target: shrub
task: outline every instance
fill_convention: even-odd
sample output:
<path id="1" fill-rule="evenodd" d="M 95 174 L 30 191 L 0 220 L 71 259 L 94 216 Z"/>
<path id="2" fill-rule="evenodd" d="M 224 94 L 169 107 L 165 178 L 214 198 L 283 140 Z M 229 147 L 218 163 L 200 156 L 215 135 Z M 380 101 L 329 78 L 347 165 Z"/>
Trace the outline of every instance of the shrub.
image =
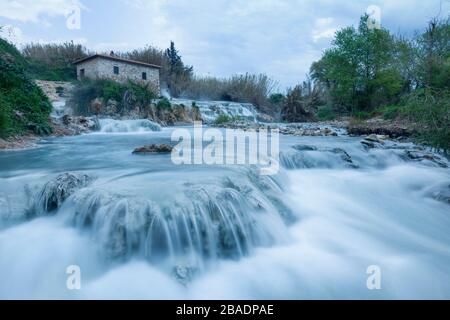
<path id="1" fill-rule="evenodd" d="M 214 123 L 217 125 L 229 123 L 232 121 L 232 118 L 225 114 L 220 114 L 222 115 L 219 115 L 216 119 Z"/>
<path id="2" fill-rule="evenodd" d="M 276 94 L 271 94 L 268 100 L 271 104 L 275 105 L 279 105 L 283 103 L 285 99 L 285 96 L 283 94 L 279 93 L 274 93 Z"/>
<path id="3" fill-rule="evenodd" d="M 155 92 L 157 91 L 155 87 L 154 89 L 151 84 L 147 84 L 147 85 L 130 81 L 126 84 L 126 86 L 125 87 L 127 91 L 131 92 L 134 102 L 142 106 L 144 106 L 150 104 L 152 100 L 156 98 L 157 96 Z"/>
<path id="4" fill-rule="evenodd" d="M 355 118 L 364 120 L 365 119 L 369 119 L 371 117 L 371 113 L 370 112 L 362 111 L 357 111 L 353 113 L 353 115 Z"/>
<path id="5" fill-rule="evenodd" d="M 336 116 L 331 107 L 329 106 L 320 106 L 322 107 L 318 107 L 317 116 L 318 119 L 322 121 L 325 121 L 334 120 Z"/>
<path id="6" fill-rule="evenodd" d="M 98 86 L 98 91 L 99 93 L 101 98 L 102 98 L 106 101 L 110 100 L 121 101 L 124 95 L 127 88 L 123 85 L 117 82 L 110 80 L 100 80 L 95 83 L 95 85 Z"/>
<path id="7" fill-rule="evenodd" d="M 388 106 L 381 107 L 377 109 L 373 112 L 373 115 L 380 115 L 386 120 L 393 120 L 397 118 L 401 115 L 402 110 L 401 112 L 402 107 L 398 105 L 386 105 Z"/>
<path id="8" fill-rule="evenodd" d="M 257 106 L 260 107 L 264 106 L 268 101 L 269 96 L 276 86 L 276 82 L 264 74 L 256 75 L 248 73 L 244 75 L 234 75 L 229 79 L 225 79 L 210 77 L 199 77 L 191 79 L 185 91 L 182 95 L 187 98 L 196 99 L 221 100 L 237 102 L 243 102 L 252 103 Z"/>
<path id="9" fill-rule="evenodd" d="M 97 109 L 96 112 L 90 111 L 91 102 L 95 99 L 99 98 L 106 102 L 113 100 L 118 102 L 120 110 L 136 106 L 134 105 L 144 106 L 149 104 L 156 96 L 149 86 L 129 81 L 130 82 L 124 84 L 111 80 L 107 79 L 91 80 L 87 79 L 79 83 L 78 83 L 73 93 L 71 102 L 76 114 L 85 115 L 89 115 L 93 113 L 99 113 Z"/>
<path id="10" fill-rule="evenodd" d="M 424 142 L 429 144 L 435 148 L 443 150 L 448 153 L 450 150 L 450 92 L 447 90 L 438 90 L 425 89 L 421 90 L 418 90 L 407 98 L 405 107 L 402 110 L 402 115 L 406 117 L 417 124 L 417 138 Z"/>
<path id="11" fill-rule="evenodd" d="M 171 105 L 170 101 L 166 98 L 165 97 L 161 99 L 160 99 L 157 105 L 157 108 L 162 109 L 171 109 Z"/>
<path id="12" fill-rule="evenodd" d="M 215 121 L 214 124 L 218 125 L 222 124 L 231 123 L 235 122 L 242 121 L 242 117 L 238 116 L 234 116 L 230 117 L 231 116 L 224 114 L 222 114 L 218 116 Z"/>

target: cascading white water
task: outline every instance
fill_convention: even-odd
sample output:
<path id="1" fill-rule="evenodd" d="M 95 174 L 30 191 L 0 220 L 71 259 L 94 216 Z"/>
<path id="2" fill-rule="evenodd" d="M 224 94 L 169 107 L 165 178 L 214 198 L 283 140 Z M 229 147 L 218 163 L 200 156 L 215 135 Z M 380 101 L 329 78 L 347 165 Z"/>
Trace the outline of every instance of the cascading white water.
<path id="1" fill-rule="evenodd" d="M 6 206 L 0 206 L 0 298 L 70 298 L 239 299 L 352 298 L 364 299 L 393 298 L 450 298 L 450 220 L 445 195 L 450 185 L 450 171 L 429 160 L 411 162 L 404 153 L 416 147 L 410 144 L 386 145 L 382 148 L 366 150 L 357 137 L 281 137 L 281 171 L 276 177 L 260 177 L 253 168 L 234 166 L 176 166 L 171 163 L 169 155 L 135 156 L 130 153 L 134 148 L 152 142 L 169 143 L 170 131 L 159 134 L 95 134 L 51 140 L 38 149 L 0 154 L 0 202 Z M 66 267 L 77 264 L 82 269 L 82 291 L 71 291 L 66 288 Z M 382 271 L 382 290 L 367 290 L 367 266 L 378 265 Z M 62 176 L 65 171 L 77 173 Z"/>
<path id="2" fill-rule="evenodd" d="M 58 213 L 67 217 L 69 223 L 80 229 L 91 230 L 97 243 L 101 245 L 104 256 L 110 259 L 125 259 L 135 256 L 145 259 L 155 264 L 170 263 L 174 268 L 180 260 L 188 261 L 192 267 L 204 269 L 205 264 L 216 261 L 221 258 L 242 258 L 259 246 L 268 246 L 280 241 L 280 235 L 275 232 L 274 226 L 285 227 L 285 222 L 293 222 L 292 213 L 283 211 L 282 202 L 271 200 L 266 194 L 270 193 L 273 199 L 278 199 L 281 190 L 269 180 L 265 181 L 265 190 L 261 190 L 260 182 L 256 185 L 244 179 L 241 186 L 226 179 L 218 185 L 202 186 L 191 185 L 178 195 L 175 203 L 163 204 L 151 199 L 140 197 L 125 197 L 100 189 L 96 185 L 80 191 L 66 201 Z M 47 196 L 53 198 L 51 191 Z"/>
<path id="3" fill-rule="evenodd" d="M 250 103 L 242 103 L 222 101 L 205 101 L 199 100 L 177 99 L 171 99 L 171 104 L 181 105 L 181 104 L 189 108 L 190 108 L 194 105 L 199 109 L 202 119 L 204 123 L 212 123 L 221 115 L 225 115 L 231 118 L 236 118 L 241 119 L 247 121 L 255 122 L 257 118 L 257 111 L 254 105 Z"/>
<path id="4" fill-rule="evenodd" d="M 142 132 L 157 131 L 161 131 L 161 126 L 156 123 L 146 119 L 130 120 L 101 119 L 99 119 L 100 127 L 100 132 L 107 133 L 131 133 Z"/>
<path id="5" fill-rule="evenodd" d="M 51 117 L 55 119 L 59 119 L 65 115 L 72 115 L 72 113 L 73 113 L 71 108 L 67 106 L 66 101 L 65 99 L 61 99 L 63 100 L 56 101 L 52 103 L 53 108 L 52 110 Z"/>

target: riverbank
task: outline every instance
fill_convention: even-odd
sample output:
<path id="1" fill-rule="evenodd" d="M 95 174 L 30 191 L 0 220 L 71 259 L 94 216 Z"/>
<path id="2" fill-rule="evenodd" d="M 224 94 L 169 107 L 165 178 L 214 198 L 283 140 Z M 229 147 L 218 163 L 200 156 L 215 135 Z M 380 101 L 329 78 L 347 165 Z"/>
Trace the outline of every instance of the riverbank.
<path id="1" fill-rule="evenodd" d="M 9 137 L 8 139 L 4 139 L 0 138 L 0 151 L 9 150 L 17 150 L 35 147 L 38 142 L 41 138 L 33 134 L 27 134 L 25 135 Z"/>
<path id="2" fill-rule="evenodd" d="M 92 117 L 81 117 L 65 116 L 58 121 L 51 119 L 49 123 L 52 130 L 52 133 L 48 135 L 39 135 L 31 133 L 27 133 L 23 135 L 12 136 L 4 139 L 0 138 L 0 151 L 10 151 L 33 148 L 36 147 L 41 140 L 52 137 L 74 136 L 89 133 L 98 129 L 98 121 Z"/>

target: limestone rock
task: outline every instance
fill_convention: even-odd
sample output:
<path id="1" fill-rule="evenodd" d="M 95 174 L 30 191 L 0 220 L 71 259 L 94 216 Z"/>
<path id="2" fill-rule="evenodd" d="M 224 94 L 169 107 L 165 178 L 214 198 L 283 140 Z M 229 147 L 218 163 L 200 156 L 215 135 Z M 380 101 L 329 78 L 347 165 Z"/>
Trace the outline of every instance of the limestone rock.
<path id="1" fill-rule="evenodd" d="M 26 217 L 30 218 L 50 213 L 58 209 L 66 199 L 78 190 L 91 184 L 94 178 L 86 174 L 74 173 L 65 173 L 60 175 L 53 180 L 47 182 L 39 193 L 32 208 L 31 207 Z"/>

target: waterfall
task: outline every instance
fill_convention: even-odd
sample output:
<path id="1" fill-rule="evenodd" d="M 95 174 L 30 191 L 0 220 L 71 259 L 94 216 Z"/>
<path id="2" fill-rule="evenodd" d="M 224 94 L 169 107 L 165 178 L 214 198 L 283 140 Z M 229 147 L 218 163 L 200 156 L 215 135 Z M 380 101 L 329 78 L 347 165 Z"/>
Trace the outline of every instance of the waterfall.
<path id="1" fill-rule="evenodd" d="M 254 105 L 250 103 L 244 103 L 221 101 L 203 101 L 199 100 L 177 99 L 171 99 L 171 103 L 174 105 L 183 105 L 187 107 L 191 107 L 195 105 L 199 110 L 203 119 L 204 123 L 212 123 L 221 115 L 225 115 L 229 117 L 247 121 L 256 122 L 257 120 L 258 113 Z"/>
<path id="2" fill-rule="evenodd" d="M 52 103 L 53 108 L 51 113 L 51 117 L 55 119 L 59 119 L 65 115 L 71 115 L 72 113 L 72 109 L 67 106 L 66 101 L 65 99 L 61 99 L 63 100 L 56 101 Z"/>
<path id="3" fill-rule="evenodd" d="M 66 187 L 71 195 L 55 213 L 65 217 L 69 224 L 81 230 L 89 230 L 101 250 L 103 256 L 108 259 L 119 260 L 127 259 L 137 256 L 156 264 L 169 263 L 173 268 L 180 261 L 189 261 L 190 265 L 203 269 L 206 264 L 222 259 L 238 259 L 248 255 L 257 247 L 267 247 L 283 241 L 287 226 L 297 220 L 293 213 L 282 201 L 282 183 L 272 178 L 259 176 L 252 170 L 247 170 L 240 182 L 233 182 L 227 178 L 212 186 L 190 185 L 177 200 L 169 204 L 160 203 L 155 199 L 148 199 L 141 197 L 126 197 L 96 186 L 84 187 L 93 180 L 83 175 L 66 175 L 46 184 L 35 200 L 38 208 L 48 208 L 49 214 L 57 207 L 55 196 L 65 192 Z M 81 189 L 74 193 L 76 187 Z"/>
<path id="4" fill-rule="evenodd" d="M 126 120 L 104 119 L 100 119 L 100 132 L 105 133 L 135 133 L 142 132 L 161 131 L 161 126 L 156 123 L 146 119 L 134 120 Z"/>

